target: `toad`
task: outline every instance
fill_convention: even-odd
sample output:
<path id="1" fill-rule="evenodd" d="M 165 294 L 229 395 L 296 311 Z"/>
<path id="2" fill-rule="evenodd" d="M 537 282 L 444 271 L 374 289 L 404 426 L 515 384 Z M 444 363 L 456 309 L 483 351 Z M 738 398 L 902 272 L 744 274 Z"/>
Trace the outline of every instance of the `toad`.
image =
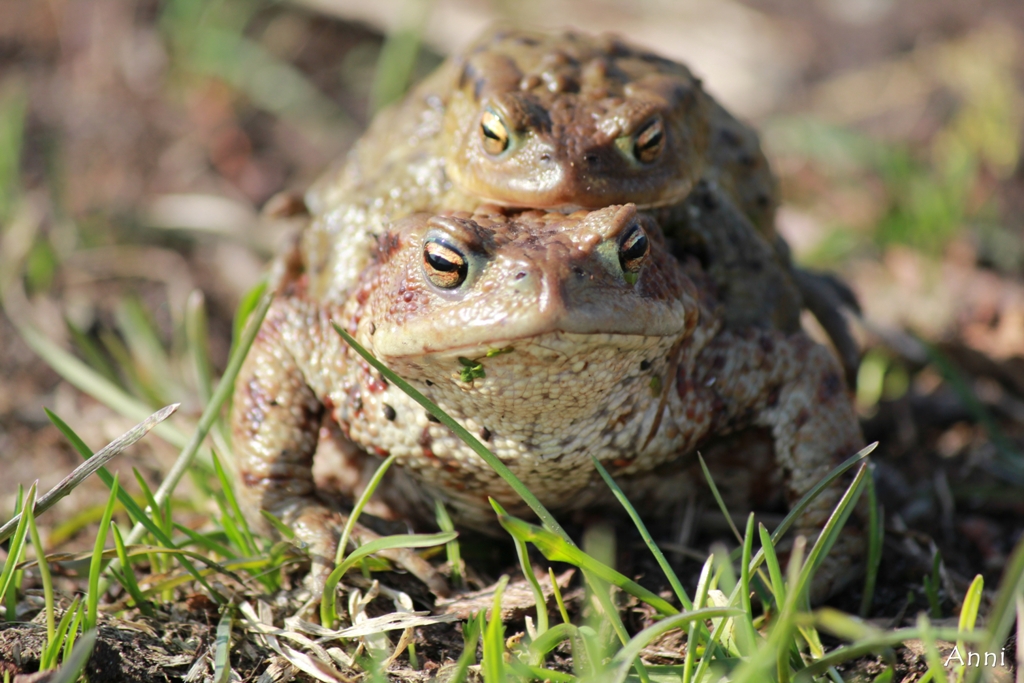
<path id="1" fill-rule="evenodd" d="M 311 269 L 330 271 L 324 296 L 340 296 L 353 286 L 371 256 L 374 239 L 390 221 L 416 211 L 473 210 L 484 204 L 567 212 L 625 202 L 655 210 L 675 252 L 686 251 L 700 257 L 719 292 L 725 326 L 735 329 L 751 325 L 797 331 L 801 307 L 807 306 L 824 325 L 852 378 L 859 355 L 839 308 L 857 305 L 850 291 L 835 279 L 793 267 L 786 244 L 775 232 L 776 184 L 755 133 L 714 100 L 685 66 L 613 37 L 587 35 L 571 31 L 550 34 L 498 26 L 446 62 L 398 104 L 380 113 L 339 170 L 329 173 L 306 195 L 316 222 L 303 241 L 304 258 Z M 343 253 L 331 252 L 326 246 L 341 238 L 351 246 Z"/>
<path id="2" fill-rule="evenodd" d="M 311 547 L 316 577 L 329 570 L 344 517 L 320 497 L 311 472 L 323 417 L 336 421 L 352 458 L 395 456 L 401 477 L 385 497 L 408 512 L 430 510 L 432 499 L 444 501 L 459 526 L 481 528 L 495 523 L 487 498 L 493 497 L 514 514 L 529 514 L 517 496 L 468 446 L 364 362 L 331 327 L 335 323 L 479 438 L 556 514 L 608 502 L 610 494 L 592 467 L 591 455 L 603 463 L 647 514 L 675 505 L 693 478 L 691 455 L 715 438 L 752 427 L 769 434 L 775 455 L 769 469 L 790 505 L 863 443 L 836 358 L 801 332 L 764 327 L 727 328 L 708 275 L 694 258 L 673 256 L 657 223 L 630 204 L 577 212 L 505 211 L 485 206 L 475 212 L 415 213 L 384 229 L 361 272 L 343 296 L 324 296 L 332 287 L 300 261 L 292 262 L 237 380 L 231 417 L 241 499 L 253 521 L 265 525 L 260 509 L 276 515 Z M 854 530 L 843 534 L 818 576 L 814 594 L 824 596 L 851 578 L 862 552 L 863 538 Z M 798 520 L 796 532 L 815 536 L 843 491 L 838 482 L 817 498 Z M 423 560 L 408 552 L 394 558 L 429 580 Z M 735 469 L 736 462 L 711 459 L 711 468 Z M 481 371 L 466 376 L 464 359 L 474 359 Z M 346 251 L 345 242 L 334 242 L 331 250 Z"/>

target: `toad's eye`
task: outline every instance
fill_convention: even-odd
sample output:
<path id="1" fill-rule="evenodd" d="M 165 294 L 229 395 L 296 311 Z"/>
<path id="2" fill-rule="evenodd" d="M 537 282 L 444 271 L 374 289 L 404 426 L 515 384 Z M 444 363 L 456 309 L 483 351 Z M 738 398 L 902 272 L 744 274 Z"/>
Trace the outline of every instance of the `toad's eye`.
<path id="1" fill-rule="evenodd" d="M 509 148 L 509 133 L 507 127 L 498 114 L 488 108 L 483 113 L 481 117 L 481 128 L 482 144 L 484 149 L 489 155 L 497 156 Z"/>
<path id="2" fill-rule="evenodd" d="M 663 120 L 659 117 L 655 117 L 645 124 L 635 135 L 632 152 L 635 159 L 640 162 L 645 164 L 654 162 L 660 155 L 664 146 L 664 137 Z"/>
<path id="3" fill-rule="evenodd" d="M 638 224 L 633 224 L 623 235 L 619 242 L 619 261 L 626 281 L 635 285 L 640 270 L 650 251 L 649 240 L 643 228 Z"/>
<path id="4" fill-rule="evenodd" d="M 453 289 L 459 286 L 465 281 L 468 271 L 468 262 L 464 255 L 454 247 L 447 243 L 436 238 L 427 241 L 424 246 L 424 268 L 427 276 L 434 285 L 446 289 Z"/>

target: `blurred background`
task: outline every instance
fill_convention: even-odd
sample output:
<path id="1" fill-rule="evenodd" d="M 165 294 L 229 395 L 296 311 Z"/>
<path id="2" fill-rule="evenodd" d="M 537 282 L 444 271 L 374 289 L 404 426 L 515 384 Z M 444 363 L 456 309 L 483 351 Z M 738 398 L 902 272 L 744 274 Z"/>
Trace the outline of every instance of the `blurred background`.
<path id="1" fill-rule="evenodd" d="M 85 361 L 112 383 L 154 407 L 181 400 L 183 416 L 195 418 L 203 404 L 183 352 L 186 303 L 197 289 L 205 295 L 214 365 L 222 369 L 230 342 L 233 311 L 288 235 L 288 227 L 259 218 L 261 205 L 281 190 L 302 190 L 351 145 L 374 112 L 496 19 L 534 27 L 610 31 L 688 64 L 727 108 L 756 125 L 783 190 L 778 226 L 801 263 L 840 272 L 859 295 L 865 318 L 854 325 L 865 350 L 856 396 L 869 440 L 880 439 L 877 478 L 896 555 L 888 571 L 915 575 L 941 547 L 955 585 L 979 571 L 995 576 L 1024 528 L 1024 348 L 1024 5 L 1017 0 L 619 0 L 590 1 L 354 0 L 0 0 L 0 290 L 0 510 L 12 510 L 16 488 L 39 478 L 44 491 L 79 462 L 42 412 L 52 408 L 96 449 L 134 424 L 60 378 L 25 342 L 17 328 L 29 328 Z M 97 500 L 77 491 L 48 520 L 51 545 L 68 542 L 96 513 Z M 156 483 L 178 449 L 149 438 L 122 458 Z"/>

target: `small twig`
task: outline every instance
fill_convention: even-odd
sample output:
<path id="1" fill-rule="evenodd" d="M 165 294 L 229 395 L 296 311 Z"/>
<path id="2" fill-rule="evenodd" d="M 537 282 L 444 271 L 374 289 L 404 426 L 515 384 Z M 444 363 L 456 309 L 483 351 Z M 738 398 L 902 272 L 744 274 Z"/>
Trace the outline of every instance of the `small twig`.
<path id="1" fill-rule="evenodd" d="M 38 498 L 33 508 L 34 516 L 39 516 L 68 494 L 83 481 L 93 474 L 113 458 L 141 439 L 154 427 L 175 412 L 180 404 L 176 403 L 165 407 L 155 413 L 112 442 L 80 465 L 42 497 Z M 18 514 L 0 528 L 0 543 L 12 535 L 22 514 Z"/>

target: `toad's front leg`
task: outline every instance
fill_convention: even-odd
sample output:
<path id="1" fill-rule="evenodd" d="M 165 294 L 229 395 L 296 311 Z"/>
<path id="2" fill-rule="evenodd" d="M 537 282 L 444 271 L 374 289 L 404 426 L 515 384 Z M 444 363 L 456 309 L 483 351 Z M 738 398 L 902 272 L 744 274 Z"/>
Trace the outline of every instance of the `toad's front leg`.
<path id="1" fill-rule="evenodd" d="M 863 438 L 840 368 L 832 354 L 801 332 L 788 335 L 772 330 L 747 329 L 722 333 L 697 357 L 697 386 L 709 387 L 724 408 L 716 417 L 715 434 L 750 425 L 771 428 L 776 461 L 783 470 L 788 504 L 792 506 L 836 466 L 863 447 Z M 811 590 L 812 601 L 819 602 L 852 581 L 862 570 L 865 541 L 857 515 L 849 522 L 814 577 Z M 838 479 L 809 504 L 797 521 L 794 532 L 815 539 L 844 493 L 845 483 Z"/>
<path id="2" fill-rule="evenodd" d="M 334 559 L 345 517 L 318 498 L 313 476 L 313 459 L 324 408 L 306 378 L 300 359 L 306 359 L 323 340 L 324 328 L 314 323 L 320 320 L 314 306 L 291 299 L 280 299 L 271 306 L 236 381 L 231 419 L 235 462 L 240 502 L 250 524 L 269 535 L 274 531 L 259 512 L 264 510 L 281 519 L 310 550 L 314 588 L 319 594 L 334 564 Z M 443 595 L 448 592 L 447 584 L 430 564 L 411 551 L 402 549 L 379 553 L 421 578 L 435 594 Z M 377 536 L 368 529 L 357 524 L 352 539 L 361 545 Z"/>

